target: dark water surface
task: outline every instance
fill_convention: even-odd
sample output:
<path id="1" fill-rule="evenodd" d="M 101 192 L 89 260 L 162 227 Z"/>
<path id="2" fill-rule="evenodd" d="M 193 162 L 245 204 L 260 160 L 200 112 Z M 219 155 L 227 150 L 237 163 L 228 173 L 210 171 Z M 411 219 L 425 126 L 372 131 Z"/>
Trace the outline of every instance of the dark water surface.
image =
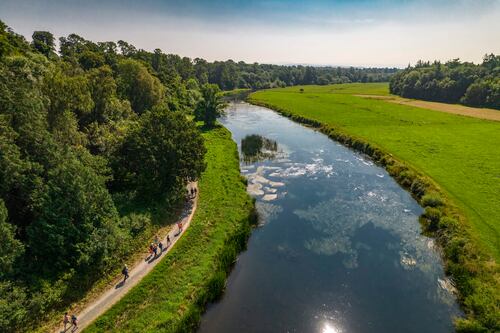
<path id="1" fill-rule="evenodd" d="M 248 250 L 241 254 L 229 278 L 226 292 L 220 302 L 210 305 L 202 320 L 199 332 L 316 332 L 327 333 L 350 332 L 446 332 L 453 331 L 452 318 L 460 313 L 450 289 L 450 284 L 444 276 L 440 258 L 431 239 L 421 236 L 418 217 L 423 210 L 385 171 L 362 156 L 336 143 L 322 134 L 297 124 L 265 108 L 240 103 L 232 105 L 222 122 L 231 132 L 240 149 L 242 173 L 249 179 L 249 193 L 256 197 L 262 225 L 254 231 L 249 241 Z"/>

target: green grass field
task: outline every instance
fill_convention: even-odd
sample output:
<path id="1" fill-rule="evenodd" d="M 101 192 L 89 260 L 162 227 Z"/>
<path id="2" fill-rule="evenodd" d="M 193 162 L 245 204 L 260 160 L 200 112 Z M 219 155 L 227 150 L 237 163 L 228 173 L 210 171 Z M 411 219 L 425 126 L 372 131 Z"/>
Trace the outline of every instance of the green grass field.
<path id="1" fill-rule="evenodd" d="M 471 225 L 473 234 L 478 238 L 480 244 L 498 261 L 500 257 L 500 123 L 391 103 L 381 100 L 368 99 L 351 95 L 361 94 L 388 95 L 388 86 L 385 82 L 372 84 L 348 84 L 342 85 L 293 87 L 261 91 L 252 94 L 251 99 L 284 109 L 294 114 L 332 126 L 350 135 L 361 138 L 392 154 L 400 160 L 407 162 L 419 171 L 429 176 L 446 191 L 449 196 L 463 211 Z"/>
<path id="2" fill-rule="evenodd" d="M 87 332 L 168 332 L 191 331 L 197 324 L 206 302 L 214 300 L 221 294 L 228 271 L 237 254 L 244 248 L 250 229 L 253 213 L 253 202 L 246 192 L 246 187 L 240 175 L 236 144 L 232 141 L 229 131 L 222 127 L 204 133 L 208 152 L 206 156 L 207 168 L 199 182 L 199 196 L 198 207 L 189 228 L 175 246 L 149 274 L 121 300 L 84 331 Z"/>

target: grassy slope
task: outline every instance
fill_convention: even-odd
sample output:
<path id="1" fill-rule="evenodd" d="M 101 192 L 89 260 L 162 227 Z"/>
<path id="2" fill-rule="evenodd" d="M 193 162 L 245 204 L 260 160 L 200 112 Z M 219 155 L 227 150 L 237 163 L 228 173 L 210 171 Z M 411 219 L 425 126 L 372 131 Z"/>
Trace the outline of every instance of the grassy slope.
<path id="1" fill-rule="evenodd" d="M 500 123 L 449 114 L 353 96 L 348 94 L 388 94 L 387 83 L 326 86 L 304 86 L 304 93 L 299 93 L 300 87 L 295 87 L 257 92 L 251 95 L 252 99 L 271 104 L 295 114 L 333 126 L 348 134 L 356 136 L 375 144 L 399 159 L 409 163 L 418 170 L 435 180 L 464 212 L 472 225 L 474 235 L 480 239 L 480 243 L 499 261 L 500 257 Z"/>
<path id="2" fill-rule="evenodd" d="M 84 332 L 171 332 L 191 330 L 197 323 L 204 304 L 208 301 L 215 299 L 223 289 L 225 278 L 231 264 L 239 251 L 243 248 L 250 229 L 249 225 L 253 212 L 253 203 L 247 193 L 239 171 L 239 165 L 236 147 L 227 130 L 223 127 L 204 133 L 208 152 L 206 157 L 207 168 L 199 182 L 199 198 L 198 207 L 190 227 L 172 250 L 141 283 L 89 327 Z"/>

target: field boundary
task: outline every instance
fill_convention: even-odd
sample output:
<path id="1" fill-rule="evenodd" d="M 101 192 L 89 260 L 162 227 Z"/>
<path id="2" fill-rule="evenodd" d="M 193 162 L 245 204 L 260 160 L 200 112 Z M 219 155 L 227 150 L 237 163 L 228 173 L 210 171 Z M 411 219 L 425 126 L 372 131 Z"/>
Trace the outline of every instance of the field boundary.
<path id="1" fill-rule="evenodd" d="M 440 247 L 445 267 L 445 272 L 451 279 L 458 292 L 457 296 L 459 303 L 466 314 L 466 318 L 458 318 L 455 322 L 456 332 L 498 332 L 500 328 L 500 303 L 499 290 L 500 272 L 496 261 L 488 255 L 477 245 L 477 241 L 471 232 L 465 216 L 452 201 L 447 194 L 432 178 L 397 158 L 375 145 L 330 125 L 325 125 L 318 121 L 298 115 L 272 104 L 257 100 L 249 96 L 246 102 L 271 109 L 294 121 L 318 130 L 332 139 L 350 148 L 367 155 L 377 164 L 384 167 L 400 186 L 409 191 L 415 199 L 425 210 L 420 219 L 424 233 L 435 238 Z M 430 197 L 439 198 L 432 203 Z"/>

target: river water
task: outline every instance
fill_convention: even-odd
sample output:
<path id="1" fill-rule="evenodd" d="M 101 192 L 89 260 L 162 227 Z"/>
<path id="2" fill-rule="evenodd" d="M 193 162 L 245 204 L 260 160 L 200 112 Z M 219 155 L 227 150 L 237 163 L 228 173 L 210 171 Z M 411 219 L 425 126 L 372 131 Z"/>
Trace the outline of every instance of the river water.
<path id="1" fill-rule="evenodd" d="M 226 116 L 221 121 L 231 132 L 239 147 L 242 173 L 248 180 L 248 190 L 257 200 L 261 226 L 255 230 L 250 238 L 247 251 L 241 254 L 228 280 L 227 289 L 220 301 L 209 306 L 202 319 L 199 332 L 310 332 L 329 333 L 352 332 L 449 332 L 453 330 L 452 319 L 460 314 L 448 280 L 444 276 L 441 260 L 432 240 L 422 235 L 418 219 L 423 210 L 411 196 L 394 181 L 383 168 L 378 167 L 365 157 L 329 139 L 325 135 L 295 123 L 268 109 L 243 103 L 230 105 Z"/>

